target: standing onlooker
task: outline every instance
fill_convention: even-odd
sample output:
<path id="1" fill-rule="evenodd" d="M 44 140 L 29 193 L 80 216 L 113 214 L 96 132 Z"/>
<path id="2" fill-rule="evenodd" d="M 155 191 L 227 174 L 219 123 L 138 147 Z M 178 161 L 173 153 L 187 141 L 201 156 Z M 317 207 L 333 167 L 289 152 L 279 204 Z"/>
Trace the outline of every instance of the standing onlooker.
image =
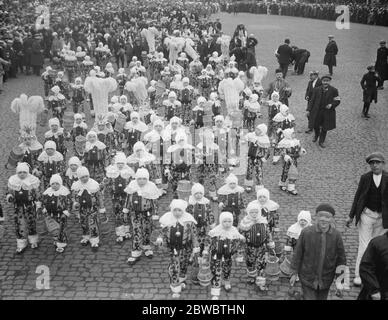
<path id="1" fill-rule="evenodd" d="M 328 38 L 329 38 L 329 42 L 326 47 L 325 52 L 324 60 L 323 64 L 328 66 L 329 72 L 329 73 L 332 77 L 333 73 L 333 66 L 336 66 L 336 56 L 338 53 L 338 48 L 333 35 L 329 35 Z"/>
<path id="2" fill-rule="evenodd" d="M 278 59 L 279 64 L 279 68 L 282 70 L 283 78 L 285 78 L 287 74 L 289 64 L 291 60 L 293 52 L 292 48 L 290 46 L 290 41 L 289 39 L 285 39 L 284 44 L 279 46 L 278 50 L 277 48 L 276 56 Z"/>
<path id="3" fill-rule="evenodd" d="M 33 37 L 32 39 L 32 34 L 29 32 L 26 39 L 23 42 L 23 53 L 25 69 L 27 75 L 29 75 L 31 70 L 31 66 L 32 48 L 32 44 L 34 41 Z"/>
<path id="4" fill-rule="evenodd" d="M 31 56 L 31 65 L 33 69 L 33 73 L 38 76 L 40 76 L 40 70 L 42 67 L 44 62 L 43 59 L 44 59 L 43 54 L 43 49 L 41 45 L 41 38 L 39 34 L 36 34 L 32 42 L 31 49 L 32 49 Z"/>
<path id="5" fill-rule="evenodd" d="M 346 224 L 348 228 L 355 217 L 359 233 L 359 246 L 355 269 L 354 285 L 361 285 L 361 280 L 359 272 L 359 267 L 361 259 L 368 244 L 371 239 L 384 233 L 384 229 L 388 229 L 388 172 L 383 170 L 385 161 L 381 152 L 375 152 L 366 157 L 366 162 L 370 165 L 371 171 L 361 176 L 350 213 Z"/>
<path id="6" fill-rule="evenodd" d="M 304 300 L 327 300 L 330 287 L 335 277 L 337 271 L 337 267 L 346 265 L 346 260 L 345 251 L 342 238 L 340 232 L 334 228 L 333 218 L 335 214 L 334 208 L 329 204 L 322 203 L 316 209 L 316 224 L 303 229 L 296 244 L 291 265 L 292 275 L 289 284 L 294 285 L 297 277 L 299 277 L 301 283 Z"/>
<path id="7" fill-rule="evenodd" d="M 314 88 L 312 96 L 308 103 L 307 112 L 307 116 L 309 119 L 309 127 L 312 126 L 315 132 L 315 136 L 312 142 L 316 142 L 319 137 L 319 147 L 326 148 L 324 142 L 328 131 L 336 128 L 336 108 L 340 103 L 340 98 L 337 89 L 331 86 L 330 87 L 331 75 L 326 75 L 321 78 L 322 86 Z"/>
<path id="8" fill-rule="evenodd" d="M 370 105 L 374 100 L 376 104 L 377 102 L 377 88 L 380 81 L 380 80 L 379 76 L 375 73 L 375 66 L 371 65 L 367 67 L 368 72 L 365 74 L 363 76 L 360 83 L 363 90 L 363 100 L 364 104 L 362 113 L 366 120 L 367 119 L 371 117 L 368 114 Z"/>
<path id="9" fill-rule="evenodd" d="M 371 240 L 362 258 L 360 265 L 360 275 L 363 285 L 358 298 L 360 300 L 388 300 L 388 231 L 386 233 Z"/>
<path id="10" fill-rule="evenodd" d="M 380 41 L 380 48 L 378 48 L 376 61 L 375 68 L 380 78 L 380 82 L 378 88 L 380 90 L 384 89 L 383 85 L 385 80 L 388 80 L 388 49 L 386 46 L 386 42 L 387 41 L 384 40 Z"/>
<path id="11" fill-rule="evenodd" d="M 312 97 L 313 89 L 322 85 L 321 78 L 320 80 L 318 71 L 311 71 L 310 74 L 310 80 L 309 80 L 305 95 L 305 99 L 307 102 L 308 103 Z M 311 133 L 313 130 L 314 129 L 310 122 L 308 122 L 308 130 L 305 131 L 305 133 Z"/>
<path id="12" fill-rule="evenodd" d="M 276 69 L 275 74 L 276 72 L 276 79 L 272 82 L 269 84 L 269 88 L 267 89 L 267 93 L 270 98 L 272 94 L 275 91 L 279 93 L 279 101 L 288 106 L 289 102 L 288 103 L 288 98 L 291 96 L 292 92 L 291 88 L 288 83 L 283 77 L 283 74 L 281 69 Z"/>

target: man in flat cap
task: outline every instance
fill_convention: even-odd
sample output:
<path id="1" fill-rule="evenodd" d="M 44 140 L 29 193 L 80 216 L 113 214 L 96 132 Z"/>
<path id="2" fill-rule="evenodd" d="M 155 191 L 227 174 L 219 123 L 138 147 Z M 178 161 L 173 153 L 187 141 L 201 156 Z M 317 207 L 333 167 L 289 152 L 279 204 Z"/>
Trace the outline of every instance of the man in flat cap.
<path id="1" fill-rule="evenodd" d="M 307 102 L 308 103 L 312 97 L 313 89 L 322 85 L 321 78 L 320 80 L 318 71 L 311 71 L 310 74 L 310 80 L 309 80 L 305 95 L 305 99 Z M 313 130 L 314 129 L 310 122 L 308 122 L 308 130 L 304 132 L 308 133 L 311 133 Z"/>
<path id="2" fill-rule="evenodd" d="M 377 49 L 377 56 L 375 66 L 376 71 L 378 74 L 380 78 L 380 82 L 378 88 L 380 90 L 384 89 L 383 85 L 385 80 L 388 80 L 388 49 L 386 46 L 386 42 L 385 40 L 381 40 L 379 44 L 380 44 L 380 48 Z"/>
<path id="3" fill-rule="evenodd" d="M 369 65 L 367 68 L 368 72 L 364 74 L 360 82 L 361 86 L 363 90 L 363 100 L 364 104 L 363 108 L 362 113 L 365 118 L 366 119 L 370 118 L 369 113 L 368 115 L 370 105 L 373 101 L 377 104 L 377 88 L 380 81 L 380 79 L 378 75 L 377 75 L 375 71 L 375 67 L 373 65 Z"/>
<path id="4" fill-rule="evenodd" d="M 355 223 L 358 228 L 359 234 L 359 246 L 355 269 L 355 273 L 354 284 L 358 286 L 362 284 L 359 272 L 360 261 L 370 240 L 375 237 L 384 233 L 385 230 L 388 230 L 388 173 L 384 169 L 385 160 L 383 154 L 379 152 L 374 152 L 366 157 L 366 162 L 370 165 L 371 171 L 361 176 L 350 213 L 346 225 L 349 228 L 355 217 Z"/>
<path id="5" fill-rule="evenodd" d="M 336 66 L 336 56 L 338 53 L 338 48 L 333 35 L 329 35 L 328 37 L 329 41 L 326 47 L 325 52 L 324 60 L 323 64 L 328 66 L 329 72 L 329 73 L 332 77 L 333 73 L 333 66 Z"/>
<path id="6" fill-rule="evenodd" d="M 336 88 L 330 85 L 331 79 L 331 75 L 326 75 L 321 77 L 322 85 L 313 89 L 311 98 L 308 102 L 307 112 L 306 115 L 309 120 L 309 127 L 314 128 L 315 136 L 312 142 L 316 142 L 319 138 L 319 145 L 322 149 L 326 147 L 324 143 L 326 138 L 327 132 L 336 128 L 336 108 L 340 103 L 340 99 L 338 91 Z"/>
<path id="7" fill-rule="evenodd" d="M 304 300 L 327 300 L 330 287 L 336 276 L 346 269 L 346 256 L 342 238 L 340 232 L 334 228 L 333 219 L 336 210 L 329 204 L 323 203 L 316 208 L 316 224 L 303 229 L 298 239 L 294 252 L 291 265 L 292 275 L 290 281 L 292 287 L 294 284 L 298 275 L 301 283 Z M 337 290 L 341 290 L 341 286 L 337 286 Z"/>

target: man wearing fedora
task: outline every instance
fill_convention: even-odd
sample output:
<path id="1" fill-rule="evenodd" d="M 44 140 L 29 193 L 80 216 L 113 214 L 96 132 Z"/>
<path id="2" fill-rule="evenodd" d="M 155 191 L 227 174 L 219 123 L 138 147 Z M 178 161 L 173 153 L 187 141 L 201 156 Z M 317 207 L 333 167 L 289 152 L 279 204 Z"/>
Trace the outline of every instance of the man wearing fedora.
<path id="1" fill-rule="evenodd" d="M 297 276 L 301 283 L 303 296 L 304 300 L 327 300 L 331 284 L 340 273 L 339 270 L 345 270 L 346 266 L 346 256 L 342 238 L 340 232 L 334 228 L 334 220 L 335 210 L 330 204 L 322 203 L 316 209 L 316 224 L 303 229 L 296 244 L 291 264 L 291 269 L 292 273 L 289 285 L 294 286 Z M 343 290 L 338 285 L 336 290 Z"/>
<path id="2" fill-rule="evenodd" d="M 324 60 L 323 64 L 328 66 L 329 72 L 329 73 L 332 77 L 333 73 L 333 66 L 336 66 L 336 56 L 338 53 L 338 48 L 333 35 L 329 35 L 328 37 L 329 41 L 326 47 L 325 52 Z"/>
<path id="3" fill-rule="evenodd" d="M 379 152 L 374 152 L 366 157 L 366 162 L 370 165 L 371 171 L 361 176 L 350 213 L 345 226 L 349 227 L 355 218 L 355 223 L 358 228 L 359 234 L 359 246 L 355 269 L 355 277 L 353 282 L 357 286 L 361 285 L 361 280 L 359 272 L 360 261 L 371 239 L 384 233 L 385 230 L 388 230 L 388 173 L 384 169 L 385 160 L 383 154 Z"/>
<path id="4" fill-rule="evenodd" d="M 332 78 L 331 75 L 326 75 L 321 78 L 322 86 L 316 87 L 312 90 L 312 95 L 308 102 L 306 115 L 309 120 L 309 128 L 314 128 L 315 136 L 312 142 L 316 142 L 319 138 L 319 145 L 322 149 L 326 147 L 324 143 L 326 138 L 327 132 L 336 128 L 336 108 L 340 103 L 340 99 L 338 91 L 335 87 L 331 86 L 330 83 Z"/>
<path id="5" fill-rule="evenodd" d="M 309 80 L 305 95 L 305 99 L 307 102 L 308 103 L 312 97 L 313 89 L 322 85 L 321 79 L 319 77 L 319 72 L 317 71 L 311 71 L 310 74 L 310 80 Z M 304 132 L 307 133 L 311 133 L 313 130 L 314 129 L 310 122 L 308 124 L 308 130 Z"/>

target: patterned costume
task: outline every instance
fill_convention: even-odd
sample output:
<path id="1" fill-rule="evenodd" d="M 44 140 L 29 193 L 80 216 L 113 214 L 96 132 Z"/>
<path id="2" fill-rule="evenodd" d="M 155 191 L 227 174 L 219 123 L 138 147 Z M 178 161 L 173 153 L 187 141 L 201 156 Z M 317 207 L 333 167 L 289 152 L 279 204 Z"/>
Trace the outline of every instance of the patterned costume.
<path id="1" fill-rule="evenodd" d="M 285 105 L 284 104 L 280 106 L 280 111 L 273 119 L 274 130 L 276 131 L 276 139 L 274 143 L 274 148 L 273 163 L 276 164 L 280 159 L 281 155 L 281 151 L 279 147 L 278 148 L 278 144 L 283 137 L 283 130 L 295 127 L 295 119 L 293 115 L 289 113 L 289 108 Z"/>
<path id="2" fill-rule="evenodd" d="M 50 187 L 43 192 L 42 199 L 42 203 L 43 211 L 46 215 L 46 217 L 54 219 L 59 225 L 59 229 L 53 234 L 53 238 L 56 249 L 57 252 L 62 253 L 67 245 L 68 239 L 67 232 L 66 234 L 67 218 L 69 217 L 71 208 L 71 198 L 69 189 L 63 185 L 62 178 L 57 173 L 51 177 L 50 182 Z M 53 186 L 54 183 L 59 184 L 59 189 L 55 190 Z"/>
<path id="3" fill-rule="evenodd" d="M 246 127 L 250 132 L 254 131 L 255 122 L 258 117 L 261 117 L 260 109 L 261 109 L 260 105 L 258 101 L 258 96 L 257 94 L 253 94 L 249 96 L 249 101 L 245 101 L 244 104 L 244 122 L 246 126 Z"/>
<path id="4" fill-rule="evenodd" d="M 256 131 L 248 133 L 245 138 L 248 142 L 248 163 L 246 176 L 245 181 L 245 186 L 247 187 L 247 191 L 251 191 L 254 184 L 253 176 L 254 174 L 257 182 L 257 187 L 262 187 L 264 183 L 263 182 L 263 163 L 265 163 L 269 157 L 269 151 L 270 143 L 269 139 L 267 135 L 267 127 L 265 124 L 261 124 L 256 127 Z"/>
<path id="5" fill-rule="evenodd" d="M 73 112 L 76 113 L 80 112 L 84 113 L 84 104 L 86 97 L 86 93 L 82 83 L 81 77 L 77 77 L 75 80 L 75 84 L 71 85 L 72 93 Z"/>
<path id="6" fill-rule="evenodd" d="M 47 131 L 44 135 L 45 139 L 45 143 L 47 141 L 54 141 L 56 145 L 57 151 L 61 153 L 65 158 L 67 151 L 67 149 L 65 143 L 70 137 L 69 133 L 65 133 L 64 129 L 60 127 L 60 122 L 57 118 L 53 118 L 49 120 L 49 126 L 51 130 Z"/>
<path id="7" fill-rule="evenodd" d="M 180 199 L 174 199 L 170 204 L 171 211 L 164 214 L 159 221 L 162 227 L 163 241 L 160 237 L 157 241 L 160 243 L 164 242 L 169 250 L 170 256 L 170 262 L 168 267 L 168 271 L 170 279 L 170 286 L 174 298 L 179 297 L 182 290 L 185 286 L 186 277 L 189 261 L 192 254 L 199 253 L 199 243 L 198 245 L 196 222 L 192 215 L 186 212 L 187 202 Z M 179 209 L 180 215 L 177 217 L 176 213 Z"/>
<path id="8" fill-rule="evenodd" d="M 8 181 L 7 201 L 13 204 L 14 208 L 14 216 L 16 236 L 17 246 L 17 253 L 21 253 L 27 246 L 28 242 L 31 244 L 31 248 L 37 248 L 38 244 L 38 237 L 36 227 L 36 205 L 38 205 L 39 195 L 39 186 L 40 184 L 39 179 L 29 173 L 29 168 L 27 163 L 19 163 L 16 169 L 16 174 L 10 177 Z M 26 177 L 21 178 L 19 174 L 27 174 Z"/>
<path id="9" fill-rule="evenodd" d="M 33 173 L 41 178 L 42 186 L 43 190 L 42 191 L 48 188 L 50 184 L 50 180 L 53 174 L 57 174 L 62 175 L 65 167 L 63 155 L 56 150 L 56 146 L 55 142 L 51 141 L 47 141 L 44 146 L 44 149 L 37 159 L 37 167 Z M 48 149 L 53 149 L 49 151 Z"/>
<path id="10" fill-rule="evenodd" d="M 107 157 L 106 145 L 100 141 L 98 141 L 97 132 L 91 131 L 87 134 L 86 139 L 87 139 L 86 144 L 84 158 L 84 163 L 85 167 L 89 170 L 90 177 L 100 183 L 103 181 Z"/>
<path id="11" fill-rule="evenodd" d="M 212 285 L 211 294 L 213 299 L 218 299 L 221 291 L 221 282 L 228 292 L 231 288 L 230 280 L 232 265 L 232 258 L 240 249 L 243 243 L 244 238 L 234 226 L 225 227 L 224 222 L 228 220 L 233 223 L 233 215 L 229 212 L 221 212 L 219 219 L 219 225 L 211 230 L 209 231 L 210 242 L 208 249 L 211 261 L 210 262 L 212 275 L 211 284 Z"/>
<path id="12" fill-rule="evenodd" d="M 129 121 L 125 124 L 124 129 L 122 135 L 122 141 L 124 141 L 123 145 L 123 149 L 127 155 L 131 154 L 135 151 L 134 150 L 133 148 L 136 142 L 141 141 L 144 134 L 148 129 L 148 127 L 144 122 L 140 121 L 140 117 L 139 113 L 135 112 L 132 112 L 130 118 L 131 116 L 131 121 Z"/>
<path id="13" fill-rule="evenodd" d="M 268 101 L 268 135 L 272 143 L 275 143 L 277 139 L 276 128 L 276 126 L 274 120 L 273 120 L 276 115 L 280 112 L 280 107 L 282 104 L 279 100 L 279 95 L 277 92 L 273 92 L 271 96 L 271 100 Z"/>
<path id="14" fill-rule="evenodd" d="M 137 170 L 135 177 L 136 180 L 130 182 L 128 186 L 124 190 L 127 195 L 123 212 L 124 214 L 128 214 L 131 220 L 133 237 L 131 255 L 128 260 L 128 263 L 132 264 L 138 261 L 142 254 L 143 250 L 146 257 L 152 258 L 153 254 L 151 246 L 152 220 L 152 216 L 157 215 L 157 206 L 156 201 L 160 196 L 159 191 L 154 183 L 149 181 L 149 174 L 147 170 L 143 168 Z M 138 179 L 147 179 L 146 183 L 143 186 L 139 184 Z"/>
<path id="15" fill-rule="evenodd" d="M 175 92 L 170 92 L 168 95 L 168 100 L 164 100 L 163 103 L 164 108 L 165 108 L 164 112 L 165 118 L 166 121 L 170 121 L 174 116 L 180 115 L 181 111 L 181 102 L 177 100 L 177 96 Z"/>
<path id="16" fill-rule="evenodd" d="M 97 181 L 90 179 L 88 169 L 84 167 L 77 168 L 78 181 L 74 182 L 71 188 L 73 200 L 73 206 L 79 208 L 80 216 L 80 220 L 82 231 L 81 245 L 86 245 L 90 242 L 92 249 L 97 249 L 100 241 L 99 221 L 98 212 L 104 215 L 105 211 L 103 197 L 100 187 Z M 81 180 L 88 178 L 86 182 Z"/>
<path id="17" fill-rule="evenodd" d="M 243 197 L 244 189 L 240 186 L 238 186 L 238 179 L 234 174 L 230 174 L 225 180 L 225 185 L 218 189 L 217 194 L 218 192 L 219 208 L 223 211 L 227 211 L 233 213 L 233 218 L 234 226 L 237 227 L 240 220 L 240 216 L 242 212 L 246 206 L 246 202 Z"/>
<path id="18" fill-rule="evenodd" d="M 133 170 L 128 166 L 126 164 L 126 159 L 125 154 L 121 153 L 116 155 L 114 159 L 114 163 L 106 168 L 106 174 L 105 185 L 108 189 L 108 191 L 112 200 L 113 209 L 115 217 L 115 224 L 116 240 L 119 244 L 121 242 L 126 238 L 128 239 L 130 236 L 130 228 L 128 216 L 123 212 L 123 210 L 127 196 L 126 192 L 124 191 L 126 187 L 129 183 L 131 179 L 135 174 Z"/>
<path id="19" fill-rule="evenodd" d="M 258 276 L 262 276 L 266 265 L 265 256 L 267 249 L 267 244 L 274 249 L 274 245 L 269 231 L 267 219 L 260 214 L 260 207 L 251 202 L 248 205 L 246 209 L 247 214 L 241 222 L 239 226 L 239 230 L 246 240 L 245 247 L 245 254 L 246 264 L 249 282 L 251 284 L 255 283 Z M 264 285 L 259 285 L 260 290 L 265 290 Z"/>
<path id="20" fill-rule="evenodd" d="M 300 146 L 300 141 L 292 137 L 294 133 L 294 128 L 290 129 L 283 130 L 284 138 L 279 142 L 278 147 L 281 151 L 284 158 L 284 162 L 280 181 L 279 182 L 279 186 L 283 191 L 287 190 L 291 195 L 297 195 L 297 191 L 295 188 L 295 183 L 297 179 L 298 174 L 296 169 L 297 167 L 297 160 L 301 155 L 306 153 L 305 149 Z M 295 170 L 292 175 L 288 173 L 292 165 Z M 288 180 L 288 184 L 286 184 L 287 178 Z"/>
<path id="21" fill-rule="evenodd" d="M 54 94 L 50 96 L 49 96 L 48 100 L 49 108 L 51 109 L 53 116 L 54 117 L 59 119 L 61 125 L 63 124 L 63 120 L 64 112 L 66 108 L 66 100 L 65 96 L 60 93 L 60 89 L 57 85 L 50 89 Z"/>

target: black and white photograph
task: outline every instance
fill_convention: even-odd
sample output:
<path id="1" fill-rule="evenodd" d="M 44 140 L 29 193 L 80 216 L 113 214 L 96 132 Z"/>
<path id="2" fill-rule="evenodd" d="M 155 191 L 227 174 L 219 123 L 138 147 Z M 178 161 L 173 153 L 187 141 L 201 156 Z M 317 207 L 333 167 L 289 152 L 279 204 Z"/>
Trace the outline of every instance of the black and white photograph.
<path id="1" fill-rule="evenodd" d="M 388 300 L 388 24 L 388 0 L 287 0 L 0 0 L 0 300 L 115 300 L 139 302 L 137 319 L 209 314 L 241 316 L 247 313 L 249 300 Z M 178 309 L 183 300 L 186 310 Z"/>

